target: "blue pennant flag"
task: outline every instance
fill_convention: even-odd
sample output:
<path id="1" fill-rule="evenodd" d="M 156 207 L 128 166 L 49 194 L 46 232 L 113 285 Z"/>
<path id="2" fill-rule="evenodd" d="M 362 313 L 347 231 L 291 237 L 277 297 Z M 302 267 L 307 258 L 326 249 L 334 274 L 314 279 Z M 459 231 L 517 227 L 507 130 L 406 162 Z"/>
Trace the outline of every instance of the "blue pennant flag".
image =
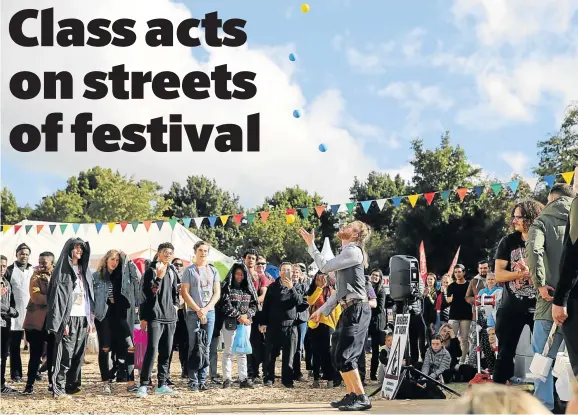
<path id="1" fill-rule="evenodd" d="M 475 186 L 473 189 L 475 194 L 478 198 L 483 194 L 485 186 Z"/>
<path id="2" fill-rule="evenodd" d="M 513 193 L 516 194 L 520 183 L 520 180 L 515 180 L 510 182 L 509 181 L 508 185 Z"/>
<path id="3" fill-rule="evenodd" d="M 187 217 L 188 218 L 182 218 L 183 223 L 186 229 L 190 228 L 190 224 L 192 219 Z"/>
<path id="4" fill-rule="evenodd" d="M 397 196 L 399 197 L 394 197 L 392 198 L 392 202 L 393 202 L 395 207 L 397 208 L 399 207 L 401 202 L 403 199 L 403 197 L 401 197 Z"/>
<path id="5" fill-rule="evenodd" d="M 209 216 L 208 219 L 210 223 L 210 226 L 213 227 L 214 227 L 217 219 L 217 216 Z"/>
<path id="6" fill-rule="evenodd" d="M 103 223 L 97 223 L 96 225 L 97 233 L 99 233 L 103 225 Z"/>
<path id="7" fill-rule="evenodd" d="M 543 177 L 544 180 L 548 186 L 548 187 L 552 187 L 555 182 L 555 175 L 548 175 Z"/>
<path id="8" fill-rule="evenodd" d="M 73 229 L 75 234 L 77 233 L 80 227 L 80 224 L 76 223 L 74 224 L 73 225 Z"/>
<path id="9" fill-rule="evenodd" d="M 340 206 L 340 204 L 335 204 L 337 205 L 331 205 L 331 210 L 333 215 L 336 215 L 338 213 Z"/>
<path id="10" fill-rule="evenodd" d="M 361 204 L 365 213 L 367 213 L 372 203 L 372 201 L 370 200 L 368 201 L 362 201 Z"/>

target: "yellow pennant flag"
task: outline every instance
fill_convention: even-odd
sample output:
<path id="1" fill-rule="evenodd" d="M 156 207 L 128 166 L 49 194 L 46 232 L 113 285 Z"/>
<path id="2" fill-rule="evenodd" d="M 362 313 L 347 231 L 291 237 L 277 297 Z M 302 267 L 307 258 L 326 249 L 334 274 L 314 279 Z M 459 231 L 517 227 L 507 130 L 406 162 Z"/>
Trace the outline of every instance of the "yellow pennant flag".
<path id="1" fill-rule="evenodd" d="M 412 208 L 415 207 L 416 203 L 419 198 L 420 195 L 419 194 L 416 194 L 408 196 L 408 200 L 409 200 L 412 207 Z"/>
<path id="2" fill-rule="evenodd" d="M 574 176 L 574 171 L 569 171 L 571 172 L 567 172 L 561 173 L 562 178 L 564 179 L 567 184 L 569 184 L 571 183 Z"/>
<path id="3" fill-rule="evenodd" d="M 11 225 L 3 225 L 2 228 L 3 235 L 4 234 L 13 226 Z"/>
<path id="4" fill-rule="evenodd" d="M 110 232 L 112 233 L 114 228 L 116 224 L 117 223 L 111 222 L 107 224 L 108 227 Z"/>
<path id="5" fill-rule="evenodd" d="M 227 222 L 230 215 L 223 215 L 221 216 L 220 217 L 221 221 L 224 226 Z"/>

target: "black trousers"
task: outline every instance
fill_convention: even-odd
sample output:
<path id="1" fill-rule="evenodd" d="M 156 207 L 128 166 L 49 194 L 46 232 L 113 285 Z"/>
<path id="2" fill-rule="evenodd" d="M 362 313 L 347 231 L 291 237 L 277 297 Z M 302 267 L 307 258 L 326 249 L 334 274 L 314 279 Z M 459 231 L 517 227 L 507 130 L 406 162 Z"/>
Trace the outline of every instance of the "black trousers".
<path id="1" fill-rule="evenodd" d="M 421 353 L 422 359 L 425 358 L 426 348 L 427 350 L 426 335 L 426 327 L 423 315 L 419 314 L 418 315 L 410 314 L 409 331 L 409 337 L 410 359 L 412 365 L 418 362 Z"/>
<path id="2" fill-rule="evenodd" d="M 179 361 L 181 365 L 181 375 L 185 375 L 188 376 L 187 364 L 188 360 L 189 338 L 188 332 L 185 320 L 184 311 L 185 310 L 179 309 L 177 313 L 178 315 L 178 320 L 176 324 L 175 332 L 173 342 L 173 346 L 169 360 L 169 377 L 170 375 L 170 371 L 173 355 L 175 348 L 178 348 Z"/>
<path id="3" fill-rule="evenodd" d="M 20 346 L 24 337 L 24 330 L 20 330 L 18 331 L 12 331 L 10 337 L 10 374 L 12 379 L 21 378 L 23 377 L 22 363 Z"/>
<path id="4" fill-rule="evenodd" d="M 359 359 L 364 349 L 371 317 L 371 310 L 369 304 L 360 302 L 347 307 L 342 313 L 339 320 L 335 331 L 332 335 L 331 348 L 331 356 L 333 365 L 338 372 L 346 373 L 357 369 Z"/>
<path id="5" fill-rule="evenodd" d="M 304 349 L 305 355 L 305 362 L 306 370 L 308 371 L 313 369 L 313 344 L 311 340 L 310 330 L 308 327 L 305 337 Z"/>
<path id="6" fill-rule="evenodd" d="M 259 331 L 259 324 L 253 321 L 251 329 L 250 340 L 252 350 L 252 354 L 247 356 L 248 360 L 248 378 L 253 379 L 260 376 L 259 372 L 260 372 L 259 368 L 263 363 L 264 365 L 266 349 L 265 344 L 265 335 Z"/>
<path id="7" fill-rule="evenodd" d="M 149 386 L 155 358 L 157 358 L 157 378 L 158 382 L 157 387 L 164 386 L 169 375 L 169 360 L 171 353 L 173 343 L 173 339 L 176 328 L 176 323 L 162 323 L 155 321 L 147 323 L 147 349 L 144 358 L 140 375 L 140 382 L 141 386 Z"/>
<path id="8" fill-rule="evenodd" d="M 574 376 L 578 376 L 578 299 L 571 298 L 568 300 L 567 307 L 568 317 L 562 326 L 562 331 L 567 349 L 570 362 L 574 372 Z"/>
<path id="9" fill-rule="evenodd" d="M 27 386 L 33 386 L 39 371 L 46 341 L 48 340 L 48 333 L 44 330 L 25 330 L 27 340 L 29 344 L 30 356 L 28 364 L 27 377 Z M 52 364 L 53 356 L 49 354 L 47 356 L 47 367 L 51 368 Z"/>
<path id="10" fill-rule="evenodd" d="M 1 387 L 4 387 L 5 383 L 5 375 L 7 359 L 9 352 L 9 344 L 11 332 L 9 322 L 6 327 L 0 327 L 0 347 L 1 369 L 0 379 L 1 381 Z"/>
<path id="11" fill-rule="evenodd" d="M 370 371 L 370 375 L 372 379 L 377 378 L 377 374 L 379 366 L 379 358 L 380 344 L 382 335 L 380 331 L 377 326 L 370 325 L 369 330 L 369 335 L 371 339 L 371 347 L 372 353 Z"/>
<path id="12" fill-rule="evenodd" d="M 332 381 L 335 380 L 335 371 L 332 365 L 330 355 L 330 348 L 331 336 L 334 331 L 332 328 L 324 324 L 320 324 L 317 328 L 308 330 L 308 334 L 312 349 L 312 367 L 314 380 L 321 380 L 321 372 L 322 370 L 324 380 Z"/>
<path id="13" fill-rule="evenodd" d="M 111 371 L 109 366 L 111 349 L 115 346 L 115 360 L 121 362 L 125 362 L 127 371 L 127 379 L 134 382 L 134 345 L 132 337 L 132 327 L 125 318 L 116 314 L 113 307 L 109 307 L 107 313 L 102 321 L 95 319 L 95 326 L 97 333 L 99 347 L 98 362 L 102 381 L 111 381 Z"/>
<path id="14" fill-rule="evenodd" d="M 532 313 L 520 311 L 515 309 L 513 310 L 504 308 L 500 308 L 497 312 L 495 330 L 498 341 L 498 355 L 493 379 L 495 383 L 505 384 L 514 374 L 514 363 L 517 346 L 525 325 L 528 325 L 533 333 L 534 316 Z"/>
<path id="15" fill-rule="evenodd" d="M 294 377 L 294 357 L 298 347 L 299 334 L 297 326 L 289 326 L 285 327 L 268 327 L 266 334 L 266 352 L 264 366 L 264 380 L 267 381 L 275 382 L 275 364 L 277 356 L 282 352 L 282 364 L 281 377 L 283 385 L 293 385 Z"/>
<path id="16" fill-rule="evenodd" d="M 53 394 L 55 396 L 63 395 L 67 391 L 71 391 L 81 385 L 81 369 L 87 345 L 87 337 L 88 321 L 86 317 L 70 317 L 68 324 L 68 335 L 64 335 L 63 331 L 58 333 L 55 339 L 55 346 L 54 369 L 52 378 Z"/>

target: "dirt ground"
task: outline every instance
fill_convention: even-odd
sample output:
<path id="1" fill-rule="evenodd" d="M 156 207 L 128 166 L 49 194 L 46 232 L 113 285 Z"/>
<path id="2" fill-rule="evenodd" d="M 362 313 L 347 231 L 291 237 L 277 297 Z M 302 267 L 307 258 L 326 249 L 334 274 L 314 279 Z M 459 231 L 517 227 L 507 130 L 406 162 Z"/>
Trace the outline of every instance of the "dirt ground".
<path id="1" fill-rule="evenodd" d="M 343 397 L 346 390 L 342 387 L 327 389 L 311 389 L 312 379 L 296 383 L 294 389 L 287 389 L 277 383 L 271 388 L 258 386 L 253 390 L 239 389 L 237 385 L 227 390 L 217 388 L 202 392 L 188 392 L 186 380 L 180 378 L 180 366 L 177 353 L 174 353 L 171 378 L 176 384 L 175 388 L 180 394 L 173 396 L 156 396 L 152 394 L 144 399 L 137 399 L 134 393 L 126 393 L 126 384 L 113 384 L 113 394 L 108 396 L 103 395 L 96 355 L 87 355 L 88 364 L 83 365 L 82 383 L 82 392 L 68 400 L 54 400 L 47 390 L 46 372 L 43 381 L 35 382 L 35 394 L 10 397 L 3 396 L 0 400 L 0 414 L 33 414 L 66 413 L 84 414 L 105 413 L 125 414 L 196 413 L 198 407 L 222 406 L 226 413 L 228 407 L 243 405 L 284 404 L 326 402 Z M 14 384 L 9 381 L 9 361 L 8 359 L 7 375 L 8 384 L 21 392 L 26 384 Z M 367 394 L 373 391 L 380 386 L 375 382 L 368 382 Z M 24 373 L 28 360 L 28 352 L 23 352 Z M 235 375 L 237 366 L 234 358 L 233 365 Z M 219 373 L 221 373 L 221 362 L 219 358 Z M 153 382 L 157 375 L 153 373 Z M 280 374 L 279 366 L 276 374 Z"/>

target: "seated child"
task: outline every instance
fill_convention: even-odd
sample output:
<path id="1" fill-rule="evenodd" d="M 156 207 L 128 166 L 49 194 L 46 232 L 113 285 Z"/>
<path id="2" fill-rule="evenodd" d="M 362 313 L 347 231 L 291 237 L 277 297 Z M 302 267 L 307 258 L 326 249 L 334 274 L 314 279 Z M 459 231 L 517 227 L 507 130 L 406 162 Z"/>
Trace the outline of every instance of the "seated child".
<path id="1" fill-rule="evenodd" d="M 431 347 L 426 352 L 422 367 L 421 372 L 437 380 L 443 379 L 444 383 L 449 383 L 451 380 L 450 367 L 452 360 L 450 353 L 442 346 L 442 338 L 438 335 L 433 335 L 431 342 Z"/>
<path id="2" fill-rule="evenodd" d="M 378 382 L 383 385 L 383 383 L 390 353 L 392 344 L 393 336 L 392 332 L 387 332 L 385 336 L 385 343 L 384 348 L 381 349 L 379 355 L 380 365 L 378 373 Z"/>

